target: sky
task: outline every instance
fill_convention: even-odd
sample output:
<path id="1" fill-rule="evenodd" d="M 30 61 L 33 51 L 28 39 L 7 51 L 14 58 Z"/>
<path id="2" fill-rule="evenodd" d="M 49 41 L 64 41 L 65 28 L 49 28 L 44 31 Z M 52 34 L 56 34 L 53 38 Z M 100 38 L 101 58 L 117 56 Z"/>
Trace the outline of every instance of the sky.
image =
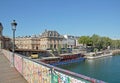
<path id="1" fill-rule="evenodd" d="M 107 36 L 111 38 L 120 38 L 120 0 L 0 0 L 0 21 L 4 27 L 3 34 L 10 37 L 12 36 L 12 32 L 11 25 L 12 20 L 16 20 L 17 23 L 16 36 L 36 35 L 40 34 L 46 30 L 44 29 L 56 31 L 62 35 L 66 34 L 76 36 L 83 36 L 83 35 L 87 36 L 91 36 L 94 34 L 96 34 L 102 36 Z"/>

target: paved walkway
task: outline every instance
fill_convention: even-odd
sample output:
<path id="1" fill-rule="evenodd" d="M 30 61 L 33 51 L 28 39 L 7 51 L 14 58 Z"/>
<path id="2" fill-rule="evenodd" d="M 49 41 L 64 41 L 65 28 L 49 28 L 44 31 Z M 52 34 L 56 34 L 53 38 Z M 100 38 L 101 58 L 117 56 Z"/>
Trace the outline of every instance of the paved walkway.
<path id="1" fill-rule="evenodd" d="M 8 60 L 4 55 L 0 53 L 0 83 L 27 83 L 27 82 L 22 76 L 18 71 L 17 73 L 17 71 L 14 67 L 10 67 L 10 64 Z"/>

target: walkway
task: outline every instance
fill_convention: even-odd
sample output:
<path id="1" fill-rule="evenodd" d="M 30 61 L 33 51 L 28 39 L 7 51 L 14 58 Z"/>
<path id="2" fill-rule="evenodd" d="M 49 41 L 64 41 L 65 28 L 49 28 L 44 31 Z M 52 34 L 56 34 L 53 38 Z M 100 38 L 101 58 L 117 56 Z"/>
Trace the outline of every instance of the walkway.
<path id="1" fill-rule="evenodd" d="M 0 83 L 27 83 L 27 82 L 22 76 L 18 71 L 17 73 L 17 71 L 14 67 L 10 67 L 10 64 L 6 57 L 2 54 L 0 52 Z"/>

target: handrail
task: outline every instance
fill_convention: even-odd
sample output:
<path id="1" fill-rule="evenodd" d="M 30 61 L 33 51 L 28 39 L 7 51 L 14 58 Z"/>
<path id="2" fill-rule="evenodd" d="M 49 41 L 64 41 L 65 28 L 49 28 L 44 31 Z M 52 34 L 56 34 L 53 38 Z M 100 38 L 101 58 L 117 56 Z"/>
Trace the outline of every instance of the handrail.
<path id="1" fill-rule="evenodd" d="M 49 69 L 53 72 L 59 72 L 63 74 L 66 74 L 67 76 L 71 76 L 77 79 L 79 78 L 89 82 L 96 83 L 104 83 L 106 82 L 102 81 L 89 77 L 79 74 L 73 72 L 63 69 L 50 65 L 40 61 L 37 61 L 33 59 L 31 59 L 25 56 L 23 56 L 20 54 L 15 53 L 16 55 L 22 57 L 23 58 L 31 61 L 39 64 L 46 67 L 51 68 Z M 10 51 L 9 52 L 10 54 Z"/>
<path id="2" fill-rule="evenodd" d="M 63 69 L 50 65 L 43 62 L 37 61 L 24 56 L 24 59 L 25 58 L 37 63 L 45 66 L 51 69 L 53 69 L 60 72 L 65 73 L 78 78 L 81 78 L 88 81 L 99 81 L 97 79 L 91 78 L 81 74 L 74 73 L 74 72 Z M 100 83 L 106 83 L 104 81 L 100 81 Z M 23 57 L 22 55 L 19 56 Z"/>

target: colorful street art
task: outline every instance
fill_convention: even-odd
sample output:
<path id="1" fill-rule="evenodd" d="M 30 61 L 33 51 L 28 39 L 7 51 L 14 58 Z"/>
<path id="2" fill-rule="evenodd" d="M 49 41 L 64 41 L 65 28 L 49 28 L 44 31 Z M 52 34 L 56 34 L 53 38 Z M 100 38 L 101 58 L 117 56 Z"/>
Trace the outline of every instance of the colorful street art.
<path id="1" fill-rule="evenodd" d="M 14 59 L 14 63 L 15 67 L 23 76 L 28 82 L 29 83 L 105 83 L 102 81 L 97 82 L 98 80 L 93 79 L 93 81 L 90 77 L 89 81 L 85 80 L 86 79 L 86 76 L 84 76 L 81 78 L 76 78 L 69 75 L 68 74 L 68 73 L 65 69 L 65 72 L 67 72 L 67 74 L 66 74 L 64 73 L 53 69 L 53 66 L 51 66 L 47 67 L 41 64 L 42 63 L 37 63 L 29 59 L 25 58 L 23 58 L 23 57 L 16 54 L 15 53 Z M 3 51 L 4 55 L 10 60 L 11 63 L 12 57 L 12 52 L 11 52 L 4 50 Z M 84 77 L 85 79 L 83 79 Z"/>
<path id="2" fill-rule="evenodd" d="M 43 66 L 39 64 L 34 62 L 27 59 L 24 59 L 23 62 L 23 70 L 24 68 L 23 73 L 24 77 L 25 75 L 26 81 L 27 79 L 29 83 L 50 83 L 51 77 L 49 71 L 50 73 L 49 68 Z"/>
<path id="3" fill-rule="evenodd" d="M 52 83 L 90 83 L 90 82 L 79 80 L 76 79 L 72 77 L 61 73 L 56 71 L 55 70 L 52 74 Z"/>
<path id="4" fill-rule="evenodd" d="M 80 80 L 79 78 L 79 80 L 74 77 L 70 76 L 66 74 L 64 74 L 60 72 L 56 71 L 52 71 L 52 83 L 92 83 L 90 82 L 82 79 Z"/>
<path id="5" fill-rule="evenodd" d="M 17 55 L 15 55 L 14 58 L 14 64 L 17 70 L 22 74 L 22 66 L 23 68 L 22 63 L 22 57 L 21 57 Z"/>
<path id="6" fill-rule="evenodd" d="M 32 79 L 31 80 L 32 76 L 33 65 L 31 61 L 27 59 L 23 59 L 23 75 L 28 82 L 31 83 L 31 81 Z"/>

